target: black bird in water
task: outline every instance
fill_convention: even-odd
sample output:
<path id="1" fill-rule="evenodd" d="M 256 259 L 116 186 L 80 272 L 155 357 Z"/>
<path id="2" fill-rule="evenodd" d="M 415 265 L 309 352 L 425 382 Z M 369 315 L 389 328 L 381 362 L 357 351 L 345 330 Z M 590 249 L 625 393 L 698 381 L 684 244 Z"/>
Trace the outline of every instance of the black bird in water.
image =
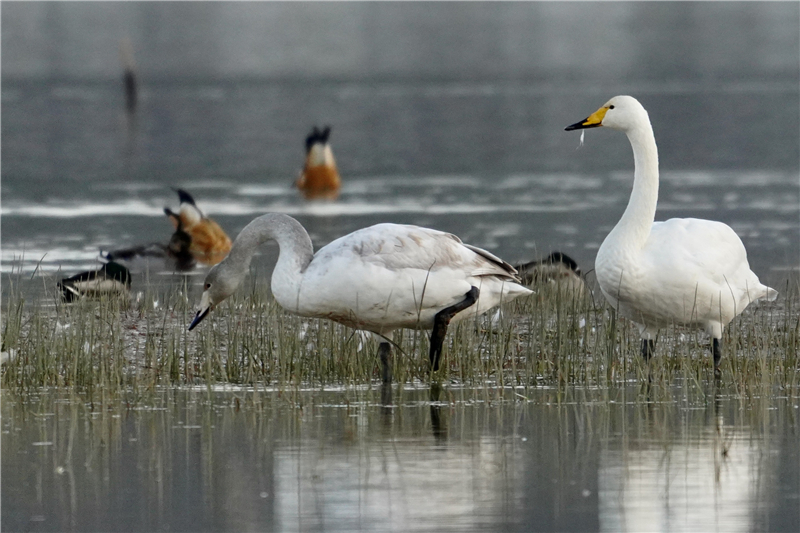
<path id="1" fill-rule="evenodd" d="M 190 251 L 191 243 L 191 236 L 185 232 L 180 225 L 172 235 L 168 244 L 154 243 L 123 249 L 111 251 L 105 254 L 104 258 L 110 261 L 120 261 L 129 262 L 141 258 L 148 258 L 163 259 L 165 263 L 165 268 L 177 271 L 185 271 L 192 270 L 197 263 Z"/>
<path id="2" fill-rule="evenodd" d="M 543 259 L 526 263 L 515 266 L 523 283 L 528 286 L 539 283 L 553 283 L 568 289 L 572 292 L 583 291 L 585 286 L 580 267 L 571 257 L 559 251 L 555 251 Z"/>
<path id="3" fill-rule="evenodd" d="M 82 297 L 99 297 L 105 295 L 126 294 L 130 291 L 131 283 L 131 274 L 126 267 L 118 263 L 111 261 L 104 264 L 99 270 L 83 272 L 71 277 L 60 280 L 57 286 L 61 290 L 64 301 L 71 302 Z"/>

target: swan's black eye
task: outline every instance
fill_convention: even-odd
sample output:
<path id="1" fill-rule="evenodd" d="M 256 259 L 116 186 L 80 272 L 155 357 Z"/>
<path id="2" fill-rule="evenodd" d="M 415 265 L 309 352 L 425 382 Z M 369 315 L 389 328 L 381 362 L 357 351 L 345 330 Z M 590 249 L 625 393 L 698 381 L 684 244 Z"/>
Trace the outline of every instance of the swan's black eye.
<path id="1" fill-rule="evenodd" d="M 615 107 L 614 105 L 610 105 L 609 108 L 610 109 L 614 109 Z"/>
<path id="2" fill-rule="evenodd" d="M 204 290 L 208 290 L 211 286 L 211 284 L 210 283 L 206 283 L 204 286 Z"/>

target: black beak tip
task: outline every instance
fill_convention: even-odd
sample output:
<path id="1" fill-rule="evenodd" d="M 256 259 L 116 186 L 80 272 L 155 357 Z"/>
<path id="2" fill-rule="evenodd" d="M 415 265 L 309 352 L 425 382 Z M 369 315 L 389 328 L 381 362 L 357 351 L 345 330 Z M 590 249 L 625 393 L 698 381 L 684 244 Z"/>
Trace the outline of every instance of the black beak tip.
<path id="1" fill-rule="evenodd" d="M 203 320 L 210 310 L 211 309 L 207 309 L 203 311 L 198 311 L 195 317 L 189 326 L 188 329 L 190 331 L 192 330 Z"/>
<path id="2" fill-rule="evenodd" d="M 581 121 L 570 125 L 565 128 L 565 131 L 571 131 L 584 128 L 583 127 L 582 123 L 585 121 Z"/>

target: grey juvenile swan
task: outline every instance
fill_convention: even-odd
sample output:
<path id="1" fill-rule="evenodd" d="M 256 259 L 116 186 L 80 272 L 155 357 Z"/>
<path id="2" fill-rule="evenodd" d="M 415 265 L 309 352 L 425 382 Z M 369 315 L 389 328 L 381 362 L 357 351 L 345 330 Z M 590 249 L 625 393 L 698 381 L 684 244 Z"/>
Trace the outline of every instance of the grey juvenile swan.
<path id="1" fill-rule="evenodd" d="M 487 251 L 465 244 L 455 235 L 423 227 L 385 223 L 364 228 L 337 239 L 314 253 L 310 236 L 297 220 L 282 214 L 266 214 L 253 220 L 238 235 L 227 257 L 208 272 L 198 312 L 188 329 L 193 329 L 217 305 L 233 293 L 247 274 L 252 256 L 261 244 L 271 239 L 277 241 L 280 251 L 271 282 L 272 293 L 280 305 L 289 312 L 306 317 L 327 318 L 356 329 L 369 331 L 385 338 L 378 348 L 385 382 L 391 382 L 390 343 L 393 330 L 402 328 L 431 330 L 430 360 L 433 370 L 437 370 L 447 325 L 452 321 L 474 316 L 531 291 L 520 284 L 515 268 Z"/>

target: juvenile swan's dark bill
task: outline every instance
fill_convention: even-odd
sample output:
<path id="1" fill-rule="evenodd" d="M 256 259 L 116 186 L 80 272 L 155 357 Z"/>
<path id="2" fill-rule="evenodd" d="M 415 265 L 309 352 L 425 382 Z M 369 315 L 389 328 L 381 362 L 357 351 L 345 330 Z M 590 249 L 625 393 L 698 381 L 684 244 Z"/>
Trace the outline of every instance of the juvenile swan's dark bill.
<path id="1" fill-rule="evenodd" d="M 188 328 L 189 331 L 193 330 L 208 314 L 211 310 L 209 306 L 204 309 L 202 309 L 197 312 L 195 317 L 191 323 Z"/>

